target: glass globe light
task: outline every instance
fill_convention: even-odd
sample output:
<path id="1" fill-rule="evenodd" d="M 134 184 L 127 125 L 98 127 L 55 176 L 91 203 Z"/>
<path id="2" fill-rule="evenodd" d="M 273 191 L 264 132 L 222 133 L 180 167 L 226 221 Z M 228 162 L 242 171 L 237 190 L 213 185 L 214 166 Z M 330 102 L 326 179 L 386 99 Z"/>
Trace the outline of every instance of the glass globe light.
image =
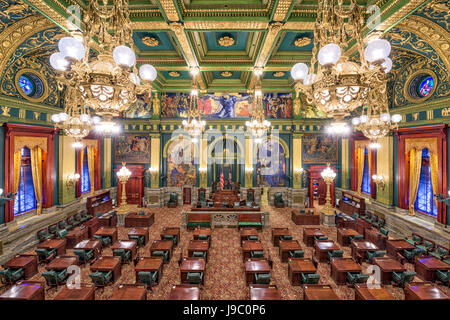
<path id="1" fill-rule="evenodd" d="M 352 120 L 352 124 L 356 126 L 360 124 L 360 119 L 356 117 L 357 118 L 353 118 Z"/>
<path id="2" fill-rule="evenodd" d="M 367 115 L 361 115 L 360 117 L 360 121 L 361 123 L 365 123 L 369 120 L 368 119 Z"/>
<path id="3" fill-rule="evenodd" d="M 256 96 L 262 96 L 262 91 L 258 89 L 257 90 L 256 89 L 254 93 L 255 95 Z"/>
<path id="4" fill-rule="evenodd" d="M 80 60 L 84 57 L 85 53 L 85 48 L 82 42 L 79 40 L 73 37 L 65 37 L 61 39 L 60 39 L 58 43 L 58 48 L 62 55 L 67 58 L 71 59 Z"/>
<path id="5" fill-rule="evenodd" d="M 304 63 L 298 63 L 294 65 L 291 70 L 291 75 L 292 77 L 295 81 L 302 80 L 306 79 L 308 75 L 308 68 L 306 64 Z"/>
<path id="6" fill-rule="evenodd" d="M 143 64 L 145 65 L 141 65 L 139 69 L 139 75 L 142 80 L 147 81 L 153 81 L 155 80 L 157 76 L 157 72 L 155 68 L 152 65 L 148 64 Z"/>
<path id="7" fill-rule="evenodd" d="M 51 120 L 56 123 L 60 122 L 61 121 L 60 116 L 59 114 L 54 114 L 51 116 Z"/>
<path id="8" fill-rule="evenodd" d="M 364 56 L 368 62 L 373 62 L 383 60 L 389 56 L 391 50 L 391 46 L 389 42 L 387 40 L 383 39 L 378 39 L 370 42 L 368 44 L 364 52 Z"/>
<path id="9" fill-rule="evenodd" d="M 136 58 L 135 54 L 132 49 L 126 46 L 121 45 L 116 47 L 113 51 L 113 56 L 114 60 L 118 65 L 127 67 L 131 67 L 135 64 L 136 60 Z"/>
<path id="10" fill-rule="evenodd" d="M 68 64 L 69 66 L 69 61 L 65 59 L 64 55 L 63 54 L 59 52 L 56 52 L 52 54 L 49 59 L 50 64 L 54 69 L 59 71 L 63 71 L 67 70 Z"/>
<path id="11" fill-rule="evenodd" d="M 73 143 L 72 146 L 73 148 L 78 149 L 79 149 L 83 147 L 83 143 L 79 142 L 81 141 L 77 141 Z"/>
<path id="12" fill-rule="evenodd" d="M 305 80 L 304 79 L 304 84 L 307 85 L 309 85 L 313 83 L 316 76 L 316 74 L 309 74 Z"/>
<path id="13" fill-rule="evenodd" d="M 92 118 L 92 122 L 95 124 L 96 124 L 100 123 L 101 119 L 99 118 L 101 117 L 95 116 Z"/>
<path id="14" fill-rule="evenodd" d="M 320 49 L 318 55 L 318 59 L 319 63 L 323 66 L 336 64 L 339 59 L 341 56 L 341 48 L 337 45 L 332 43 L 326 45 Z"/>
<path id="15" fill-rule="evenodd" d="M 90 119 L 89 115 L 85 114 L 81 114 L 80 116 L 80 120 L 83 122 L 89 122 L 90 120 Z"/>
<path id="16" fill-rule="evenodd" d="M 390 114 L 388 113 L 384 113 L 380 115 L 380 117 L 381 121 L 386 122 L 390 121 Z"/>
<path id="17" fill-rule="evenodd" d="M 392 60 L 388 57 L 386 57 L 384 62 L 381 65 L 381 66 L 383 69 L 385 73 L 389 73 L 392 68 L 393 62 L 392 64 Z"/>
<path id="18" fill-rule="evenodd" d="M 60 113 L 59 115 L 60 121 L 61 121 L 63 122 L 68 120 L 69 118 L 68 114 L 63 112 L 64 113 Z"/>
<path id="19" fill-rule="evenodd" d="M 400 122 L 402 120 L 402 116 L 399 114 L 395 114 L 391 116 L 391 120 L 396 123 Z"/>

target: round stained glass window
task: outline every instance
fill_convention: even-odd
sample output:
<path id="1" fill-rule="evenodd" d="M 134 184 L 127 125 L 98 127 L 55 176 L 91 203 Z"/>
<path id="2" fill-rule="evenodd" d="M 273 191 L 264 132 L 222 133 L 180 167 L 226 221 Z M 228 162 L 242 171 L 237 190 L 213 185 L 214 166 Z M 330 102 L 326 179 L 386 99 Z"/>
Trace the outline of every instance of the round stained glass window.
<path id="1" fill-rule="evenodd" d="M 27 96 L 33 96 L 35 92 L 36 87 L 35 87 L 34 83 L 31 78 L 25 75 L 21 75 L 19 78 L 19 86 L 22 90 Z"/>
<path id="2" fill-rule="evenodd" d="M 430 76 L 424 79 L 423 79 L 418 88 L 419 92 L 418 92 L 421 97 L 425 97 L 429 95 L 432 90 L 434 86 L 434 81 L 432 77 Z"/>
<path id="3" fill-rule="evenodd" d="M 47 85 L 46 81 L 44 80 L 42 76 L 33 70 L 29 69 L 23 69 L 17 73 L 15 79 L 16 83 L 16 87 L 20 95 L 30 101 L 39 102 L 45 99 L 47 95 L 46 93 Z"/>
<path id="4" fill-rule="evenodd" d="M 420 71 L 412 75 L 410 79 L 407 83 L 406 90 L 407 88 L 407 97 L 410 101 L 415 102 L 418 100 L 422 101 L 427 99 L 432 95 L 434 91 L 436 86 L 436 82 L 435 75 L 430 72 L 426 71 Z"/>

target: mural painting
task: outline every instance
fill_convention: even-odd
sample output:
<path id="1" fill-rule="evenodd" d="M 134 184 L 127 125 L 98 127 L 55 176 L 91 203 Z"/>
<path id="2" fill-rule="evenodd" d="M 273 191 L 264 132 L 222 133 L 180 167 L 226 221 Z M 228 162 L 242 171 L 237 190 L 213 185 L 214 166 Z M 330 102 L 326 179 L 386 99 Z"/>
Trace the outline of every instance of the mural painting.
<path id="1" fill-rule="evenodd" d="M 150 137 L 146 135 L 141 135 L 129 134 L 116 137 L 115 142 L 115 162 L 122 163 L 120 162 L 135 163 L 150 163 Z"/>
<path id="2" fill-rule="evenodd" d="M 282 145 L 278 141 L 266 139 L 258 147 L 256 168 L 257 180 L 257 186 L 283 187 L 286 186 L 286 162 L 285 151 Z"/>
<path id="3" fill-rule="evenodd" d="M 194 163 L 195 155 L 195 151 L 193 146 L 190 140 L 184 139 L 180 139 L 171 143 L 168 149 L 167 160 L 167 187 L 179 187 L 186 184 L 192 185 L 196 185 L 196 167 Z"/>
<path id="4" fill-rule="evenodd" d="M 323 135 L 313 134 L 305 135 L 302 140 L 302 163 L 338 163 L 338 139 L 331 137 Z"/>

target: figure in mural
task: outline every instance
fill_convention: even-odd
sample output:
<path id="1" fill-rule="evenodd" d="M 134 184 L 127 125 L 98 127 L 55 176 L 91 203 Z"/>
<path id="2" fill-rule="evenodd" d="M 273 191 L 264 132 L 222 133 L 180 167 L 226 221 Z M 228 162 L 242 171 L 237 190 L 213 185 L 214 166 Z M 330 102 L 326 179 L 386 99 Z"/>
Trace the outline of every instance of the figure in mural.
<path id="1" fill-rule="evenodd" d="M 142 94 L 144 95 L 137 95 L 137 99 L 135 103 L 132 105 L 130 107 L 124 114 L 125 118 L 138 118 L 145 119 L 149 118 L 153 115 L 152 104 L 151 98 L 146 94 Z"/>
<path id="2" fill-rule="evenodd" d="M 179 187 L 186 184 L 191 185 L 196 185 L 196 168 L 194 162 L 194 148 L 189 140 L 185 139 L 180 139 L 180 140 L 172 142 L 168 149 L 167 167 L 168 177 L 168 183 L 167 183 L 169 187 Z"/>
<path id="3" fill-rule="evenodd" d="M 130 135 L 125 135 L 119 136 L 115 138 L 115 162 L 142 163 L 146 163 L 150 162 L 150 136 L 129 134 Z"/>
<path id="4" fill-rule="evenodd" d="M 285 186 L 286 182 L 286 164 L 285 151 L 282 145 L 276 141 L 267 139 L 262 142 L 258 148 L 256 169 L 257 179 L 257 186 L 270 186 L 272 187 Z"/>
<path id="5" fill-rule="evenodd" d="M 337 163 L 338 159 L 338 143 L 337 139 L 330 137 L 322 135 L 314 134 L 305 135 L 302 140 L 302 161 L 305 163 Z"/>

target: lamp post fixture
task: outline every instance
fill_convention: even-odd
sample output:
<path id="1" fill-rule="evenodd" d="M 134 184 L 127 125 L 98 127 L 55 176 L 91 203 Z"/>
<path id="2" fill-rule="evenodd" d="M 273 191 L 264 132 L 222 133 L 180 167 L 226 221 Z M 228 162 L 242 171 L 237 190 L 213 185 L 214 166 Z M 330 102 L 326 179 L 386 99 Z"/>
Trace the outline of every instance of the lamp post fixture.
<path id="1" fill-rule="evenodd" d="M 122 164 L 122 168 L 117 172 L 117 176 L 119 180 L 122 185 L 122 191 L 120 209 L 118 210 L 122 211 L 126 210 L 127 205 L 126 196 L 126 184 L 129 179 L 131 175 L 131 171 L 125 166 L 126 164 L 124 161 Z"/>
<path id="2" fill-rule="evenodd" d="M 326 201 L 325 205 L 322 210 L 322 212 L 326 215 L 332 215 L 333 211 L 331 203 L 331 189 L 330 187 L 336 176 L 336 173 L 331 169 L 330 164 L 331 163 L 327 163 L 327 168 L 322 171 L 321 175 L 325 182 L 327 186 Z"/>

